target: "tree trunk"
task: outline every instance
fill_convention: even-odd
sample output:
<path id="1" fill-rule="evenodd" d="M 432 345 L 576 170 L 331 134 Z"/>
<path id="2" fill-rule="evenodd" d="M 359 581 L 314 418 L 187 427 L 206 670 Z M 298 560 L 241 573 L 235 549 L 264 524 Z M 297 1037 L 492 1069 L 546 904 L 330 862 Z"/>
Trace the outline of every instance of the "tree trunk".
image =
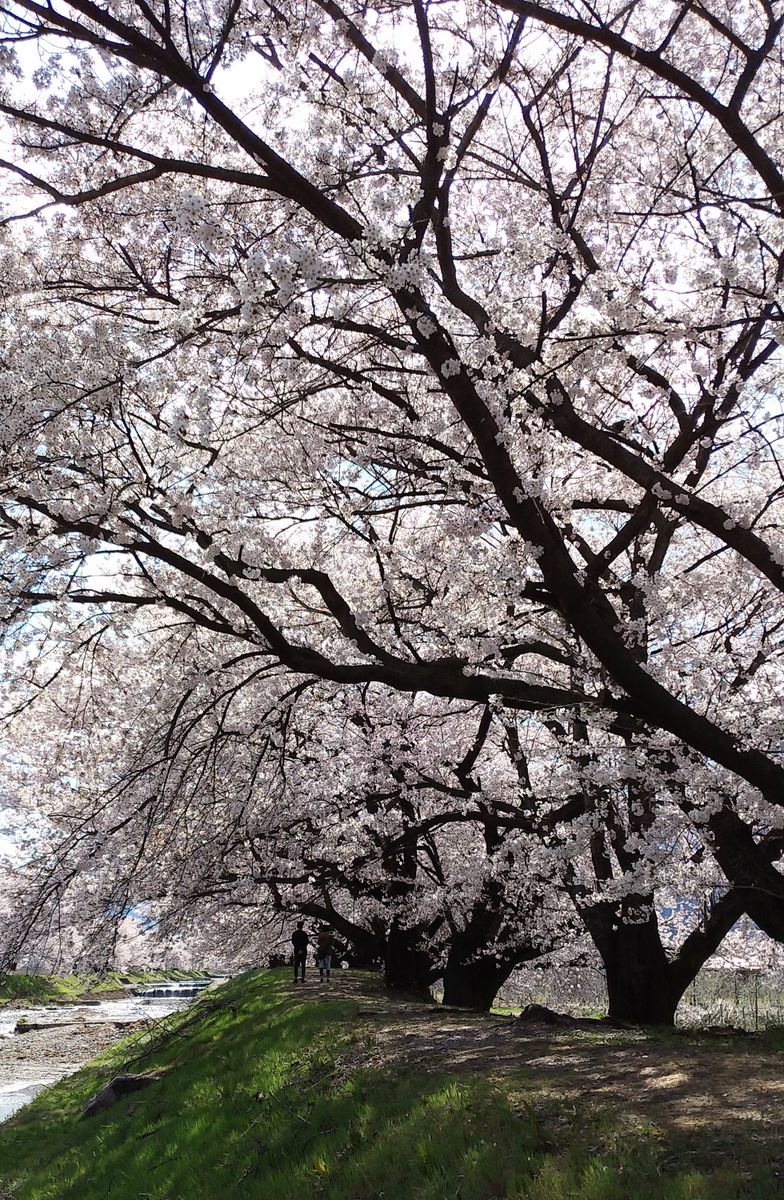
<path id="1" fill-rule="evenodd" d="M 484 1012 L 489 1011 L 499 990 L 507 980 L 518 963 L 531 958 L 534 952 L 528 944 L 519 944 L 500 953 L 488 953 L 488 948 L 504 937 L 504 898 L 497 881 L 487 883 L 475 901 L 468 920 L 463 929 L 452 932 L 444 975 L 444 1004 Z M 515 930 L 518 940 L 521 931 Z"/>
<path id="2" fill-rule="evenodd" d="M 580 907 L 579 911 L 601 957 L 605 969 L 611 1017 L 633 1023 L 672 1025 L 681 998 L 700 970 L 744 911 L 744 899 L 733 888 L 705 911 L 703 921 L 687 937 L 674 958 L 668 958 L 662 946 L 658 922 L 652 909 L 653 897 L 630 897 L 629 902 L 638 909 L 642 903 L 651 908 L 651 916 L 642 923 L 623 922 L 623 909 L 608 903 Z"/>
<path id="3" fill-rule="evenodd" d="M 675 1012 L 686 985 L 678 988 L 670 977 L 669 964 L 656 956 L 652 958 L 645 957 L 647 949 L 646 939 L 629 938 L 621 936 L 612 954 L 603 959 L 606 975 L 608 994 L 608 1015 L 613 1018 L 638 1024 L 662 1025 L 673 1026 Z M 635 945 L 638 940 L 644 944 Z"/>
<path id="4" fill-rule="evenodd" d="M 486 958 L 469 963 L 453 948 L 450 952 L 444 973 L 444 987 L 443 1004 L 483 1012 L 489 1011 L 499 990 L 512 973 L 513 966 Z"/>
<path id="5" fill-rule="evenodd" d="M 764 932 L 776 941 L 784 943 L 784 876 L 774 864 L 781 859 L 782 839 L 778 831 L 759 842 L 755 840 L 750 827 L 734 812 L 724 809 L 711 817 L 708 823 L 714 853 L 724 873 L 743 900 L 745 911 Z"/>
<path id="6" fill-rule="evenodd" d="M 582 910 L 582 916 L 600 955 L 605 969 L 609 1003 L 608 1015 L 612 1018 L 638 1024 L 673 1025 L 676 1007 L 688 983 L 672 978 L 671 965 L 662 946 L 656 917 L 653 913 L 645 922 L 626 923 L 616 907 L 605 902 Z"/>
<path id="7" fill-rule="evenodd" d="M 346 955 L 349 967 L 353 969 L 370 970 L 378 970 L 384 959 L 384 944 L 382 940 L 375 943 L 362 943 L 355 941 L 349 944 Z"/>
<path id="8" fill-rule="evenodd" d="M 387 938 L 385 953 L 385 983 L 388 988 L 406 991 L 422 998 L 430 999 L 430 984 L 433 978 L 432 963 L 429 956 L 417 946 L 418 936 L 414 931 L 403 929 L 393 922 Z"/>

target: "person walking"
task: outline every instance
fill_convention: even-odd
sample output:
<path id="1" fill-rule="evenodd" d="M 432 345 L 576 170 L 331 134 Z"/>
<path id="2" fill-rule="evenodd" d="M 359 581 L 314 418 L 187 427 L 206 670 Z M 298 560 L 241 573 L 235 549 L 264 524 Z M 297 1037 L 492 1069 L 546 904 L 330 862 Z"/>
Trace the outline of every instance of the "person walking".
<path id="1" fill-rule="evenodd" d="M 309 944 L 309 939 L 307 934 L 304 929 L 304 922 L 300 921 L 291 938 L 293 949 L 294 977 L 294 983 L 298 982 L 298 973 L 301 968 L 301 979 L 304 984 L 307 953 L 307 948 Z"/>
<path id="2" fill-rule="evenodd" d="M 330 979 L 331 959 L 334 942 L 332 933 L 329 927 L 325 926 L 320 931 L 317 938 L 316 951 L 316 963 L 319 970 L 321 982 Z"/>

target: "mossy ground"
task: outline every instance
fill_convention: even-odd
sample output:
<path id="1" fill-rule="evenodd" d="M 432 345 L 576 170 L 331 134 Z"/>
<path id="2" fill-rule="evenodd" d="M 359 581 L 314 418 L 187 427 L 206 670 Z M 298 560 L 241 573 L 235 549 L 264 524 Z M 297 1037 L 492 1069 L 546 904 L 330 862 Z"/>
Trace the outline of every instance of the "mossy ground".
<path id="1" fill-rule="evenodd" d="M 784 1187 L 777 1177 L 778 1146 L 734 1141 L 732 1127 L 712 1157 L 702 1135 L 663 1140 L 661 1128 L 610 1103 L 565 1102 L 528 1071 L 503 1075 L 451 1069 L 448 1056 L 415 1066 L 391 1049 L 382 1065 L 372 1065 L 375 1031 L 361 1000 L 293 992 L 283 972 L 252 972 L 207 995 L 144 1038 L 119 1044 L 89 1067 L 42 1094 L 0 1130 L 0 1195 L 5 1200 L 354 1200 L 781 1200 Z M 84 1103 L 107 1079 L 122 1070 L 159 1072 L 160 1080 L 93 1119 L 80 1117 Z M 377 983 L 362 979 L 354 990 L 370 997 Z"/>

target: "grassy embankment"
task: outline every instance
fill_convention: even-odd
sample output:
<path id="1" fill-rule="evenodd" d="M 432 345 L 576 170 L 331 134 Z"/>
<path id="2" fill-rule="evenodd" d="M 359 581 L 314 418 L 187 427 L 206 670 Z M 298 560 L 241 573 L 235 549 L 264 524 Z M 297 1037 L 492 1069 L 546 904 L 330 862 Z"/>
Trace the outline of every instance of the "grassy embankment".
<path id="1" fill-rule="evenodd" d="M 640 1122 L 631 1127 L 618 1110 L 548 1098 L 525 1077 L 492 1079 L 446 1067 L 414 1074 L 390 1061 L 383 1067 L 362 1068 L 368 1029 L 354 1000 L 303 1000 L 290 992 L 282 972 L 252 972 L 203 998 L 191 1009 L 166 1019 L 166 1029 L 113 1048 L 89 1067 L 44 1093 L 0 1130 L 0 1197 L 4 1200 L 285 1200 L 597 1200 L 772 1200 L 784 1194 L 764 1160 L 732 1165 L 732 1132 L 717 1159 L 707 1157 L 710 1147 L 663 1144 L 656 1130 Z M 82 1105 L 99 1086 L 121 1069 L 160 1072 L 161 1079 L 95 1118 L 80 1118 Z"/>
<path id="2" fill-rule="evenodd" d="M 121 995 L 126 992 L 123 982 L 141 985 L 166 979 L 183 980 L 199 977 L 199 972 L 175 971 L 110 972 L 99 974 L 57 975 L 28 975 L 12 973 L 0 973 L 0 1005 L 73 1003 L 86 998 L 105 998 L 112 994 Z"/>

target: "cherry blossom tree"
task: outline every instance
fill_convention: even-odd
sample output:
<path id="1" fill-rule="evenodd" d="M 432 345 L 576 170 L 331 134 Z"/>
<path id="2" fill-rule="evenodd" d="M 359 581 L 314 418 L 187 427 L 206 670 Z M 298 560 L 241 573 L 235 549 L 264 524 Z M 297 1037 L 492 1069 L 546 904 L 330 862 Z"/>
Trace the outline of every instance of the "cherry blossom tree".
<path id="1" fill-rule="evenodd" d="M 87 956 L 110 957 L 128 911 L 153 913 L 157 933 L 173 935 L 188 927 L 200 946 L 219 913 L 233 917 L 257 950 L 260 930 L 275 924 L 274 914 L 304 913 L 333 925 L 352 946 L 352 958 L 383 961 L 389 984 L 421 992 L 443 974 L 447 999 L 487 1007 L 513 968 L 561 942 L 570 932 L 547 869 L 536 867 L 537 848 L 524 828 L 504 830 L 494 818 L 494 797 L 503 790 L 496 763 L 484 762 L 481 780 L 470 774 L 490 729 L 487 710 L 470 725 L 470 707 L 453 713 L 445 702 L 365 691 L 357 696 L 322 685 L 293 692 L 279 676 L 227 686 L 227 667 L 195 677 L 191 669 L 168 673 L 166 683 L 154 673 L 156 636 L 132 640 L 141 669 L 135 674 L 126 655 L 118 672 L 113 628 L 106 665 L 92 646 L 90 668 L 72 659 L 40 696 L 25 740 L 17 717 L 19 789 L 31 815 L 47 814 L 49 848 L 31 868 L 27 898 L 4 937 L 11 955 L 32 941 L 50 942 L 53 928 L 71 927 L 74 908 L 79 912 Z M 177 720 L 158 728 L 155 698 L 186 680 L 188 691 L 167 701 Z M 168 672 L 171 645 L 165 638 L 158 661 L 161 673 Z M 129 677 L 140 683 L 132 703 L 124 697 Z M 36 670 L 43 655 L 30 659 Z"/>
<path id="2" fill-rule="evenodd" d="M 80 927 L 84 962 L 107 961 L 123 948 L 127 912 L 151 914 L 158 944 L 187 930 L 189 943 L 214 959 L 218 929 L 223 962 L 263 961 L 289 935 L 276 918 L 303 914 L 333 926 L 360 963 L 383 962 L 388 984 L 421 993 L 443 977 L 444 1001 L 486 1010 L 515 968 L 556 948 L 585 956 L 580 920 L 605 964 L 612 1017 L 671 1022 L 680 995 L 742 910 L 736 893 L 716 891 L 719 870 L 670 796 L 640 798 L 641 752 L 621 753 L 607 740 L 570 737 L 560 722 L 529 716 L 514 722 L 492 710 L 368 688 L 358 692 L 317 684 L 294 693 L 282 675 L 230 681 L 230 664 L 196 675 L 181 647 L 172 670 L 171 635 L 139 628 L 129 650 L 118 660 L 114 625 L 102 656 L 92 645 L 89 667 L 74 655 L 28 711 L 33 717 L 17 770 L 20 801 L 34 815 L 49 814 L 51 848 L 36 862 L 27 896 L 5 931 L 7 952 L 16 957 L 30 944 L 48 958 L 60 944 L 71 959 L 71 929 Z M 673 895 L 691 899 L 690 920 L 663 946 L 659 909 Z M 46 657 L 39 649 L 30 659 L 31 684 Z M 130 678 L 138 684 L 132 702 L 126 694 Z M 177 715 L 158 727 L 161 711 Z"/>
<path id="3" fill-rule="evenodd" d="M 674 805 L 759 927 L 783 938 L 781 707 L 781 299 L 784 186 L 780 164 L 781 18 L 767 1 L 584 6 L 573 2 L 386 3 L 352 10 L 328 0 L 279 5 L 62 2 L 3 5 L 4 241 L 3 598 L 12 664 L 40 658 L 47 636 L 82 657 L 110 638 L 121 662 L 123 632 L 149 621 L 165 644 L 207 646 L 188 661 L 231 692 L 272 673 L 281 691 L 320 688 L 438 697 L 457 715 L 467 705 L 583 730 L 639 759 L 649 779 L 629 805 Z M 178 688 L 162 670 L 144 713 L 129 705 L 141 779 L 151 778 L 146 731 L 176 725 Z M 120 892 L 131 852 L 120 815 L 111 827 Z M 230 809 L 203 805 L 204 859 L 210 827 Z M 625 832 L 651 843 L 655 821 Z"/>

